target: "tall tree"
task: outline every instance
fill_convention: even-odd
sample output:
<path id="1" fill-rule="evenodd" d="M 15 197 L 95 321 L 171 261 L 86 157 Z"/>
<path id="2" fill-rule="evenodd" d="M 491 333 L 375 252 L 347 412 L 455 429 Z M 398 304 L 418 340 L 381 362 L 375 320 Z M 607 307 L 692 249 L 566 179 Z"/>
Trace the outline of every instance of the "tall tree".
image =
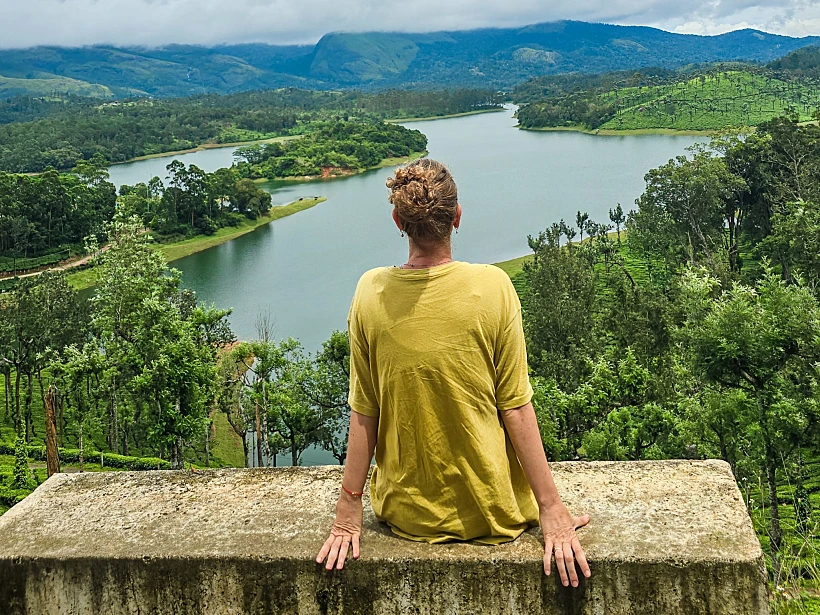
<path id="1" fill-rule="evenodd" d="M 777 470 L 783 459 L 788 458 L 813 432 L 820 418 L 814 394 L 818 385 L 815 365 L 820 355 L 820 306 L 809 290 L 800 284 L 788 285 L 769 267 L 754 288 L 737 283 L 718 295 L 719 281 L 708 274 L 692 270 L 685 274 L 683 284 L 687 317 L 680 330 L 681 339 L 689 346 L 692 369 L 707 381 L 721 387 L 744 391 L 754 403 L 755 412 L 753 420 L 762 440 L 763 464 L 769 498 L 770 524 L 769 530 L 776 582 L 780 577 L 779 553 L 783 535 L 779 514 Z"/>

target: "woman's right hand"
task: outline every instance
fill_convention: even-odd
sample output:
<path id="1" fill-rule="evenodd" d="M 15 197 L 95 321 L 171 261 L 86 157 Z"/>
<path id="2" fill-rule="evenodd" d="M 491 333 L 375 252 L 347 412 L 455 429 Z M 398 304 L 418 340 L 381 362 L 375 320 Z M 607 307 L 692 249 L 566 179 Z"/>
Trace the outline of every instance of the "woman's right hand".
<path id="1" fill-rule="evenodd" d="M 359 559 L 360 547 L 359 542 L 362 530 L 363 512 L 362 497 L 353 497 L 342 491 L 336 506 L 336 517 L 329 536 L 317 555 L 316 562 L 320 564 L 326 561 L 325 570 L 332 570 L 335 565 L 338 570 L 342 570 L 349 550 L 352 545 L 353 559 Z"/>

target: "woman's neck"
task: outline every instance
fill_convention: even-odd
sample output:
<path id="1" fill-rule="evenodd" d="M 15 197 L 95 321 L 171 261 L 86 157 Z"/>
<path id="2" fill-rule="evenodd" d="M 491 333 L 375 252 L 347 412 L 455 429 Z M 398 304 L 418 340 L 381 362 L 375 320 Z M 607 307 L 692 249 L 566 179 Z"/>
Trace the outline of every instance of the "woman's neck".
<path id="1" fill-rule="evenodd" d="M 409 245 L 409 256 L 406 265 L 410 268 L 422 268 L 434 266 L 446 263 L 452 261 L 452 254 L 450 241 L 446 241 L 431 243 L 419 243 L 410 238 Z"/>

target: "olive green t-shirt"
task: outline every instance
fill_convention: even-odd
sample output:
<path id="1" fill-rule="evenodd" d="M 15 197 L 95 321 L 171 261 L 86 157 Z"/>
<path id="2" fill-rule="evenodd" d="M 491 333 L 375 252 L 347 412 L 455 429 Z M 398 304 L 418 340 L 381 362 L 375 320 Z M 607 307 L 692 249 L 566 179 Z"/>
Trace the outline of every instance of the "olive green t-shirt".
<path id="1" fill-rule="evenodd" d="M 380 418 L 370 496 L 375 514 L 402 537 L 424 541 L 472 540 L 494 544 L 511 540 L 539 520 L 535 499 L 501 421 L 499 411 L 521 407 L 531 400 L 520 303 L 508 275 L 494 266 L 454 262 L 428 269 L 406 270 L 394 267 L 374 269 L 364 274 L 358 283 L 348 318 L 351 351 L 349 404 L 354 412 Z"/>

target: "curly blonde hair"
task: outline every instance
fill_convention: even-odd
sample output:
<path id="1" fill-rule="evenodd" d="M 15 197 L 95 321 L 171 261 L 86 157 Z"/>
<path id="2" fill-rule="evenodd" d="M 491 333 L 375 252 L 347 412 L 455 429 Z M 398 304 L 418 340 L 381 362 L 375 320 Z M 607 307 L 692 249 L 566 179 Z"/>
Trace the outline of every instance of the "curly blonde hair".
<path id="1" fill-rule="evenodd" d="M 388 200 L 394 207 L 403 229 L 412 239 L 440 241 L 450 237 L 458 206 L 457 188 L 451 173 L 443 163 L 427 158 L 422 158 L 396 170 L 393 177 L 388 178 L 386 185 L 391 190 Z"/>

